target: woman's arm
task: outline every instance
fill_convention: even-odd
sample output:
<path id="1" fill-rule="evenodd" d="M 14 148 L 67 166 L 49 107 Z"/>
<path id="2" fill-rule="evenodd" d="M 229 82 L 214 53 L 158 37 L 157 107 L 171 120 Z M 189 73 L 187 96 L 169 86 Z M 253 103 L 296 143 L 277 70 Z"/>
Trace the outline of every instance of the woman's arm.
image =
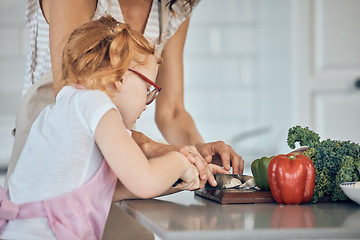
<path id="1" fill-rule="evenodd" d="M 175 34 L 168 40 L 162 53 L 163 62 L 160 66 L 156 81 L 162 88 L 161 94 L 158 95 L 156 102 L 156 111 L 155 118 L 159 129 L 165 138 L 170 144 L 185 145 L 194 145 L 204 142 L 196 127 L 195 123 L 189 113 L 185 109 L 183 95 L 184 97 L 183 70 L 183 53 L 185 41 L 189 23 L 189 17 L 181 25 Z"/>
<path id="2" fill-rule="evenodd" d="M 113 108 L 103 116 L 98 125 L 95 132 L 95 140 L 101 152 L 111 168 L 122 183 L 131 193 L 140 198 L 149 198 L 157 196 L 163 193 L 171 187 L 179 178 L 184 181 L 181 183 L 182 189 L 192 190 L 200 187 L 200 183 L 196 167 L 188 161 L 184 155 L 178 152 L 173 151 L 159 157 L 147 159 L 136 143 L 129 135 L 118 113 Z"/>
<path id="3" fill-rule="evenodd" d="M 156 112 L 155 116 L 156 122 L 161 132 L 165 138 L 170 144 L 185 145 L 194 145 L 203 158 L 208 162 L 212 161 L 214 156 L 220 156 L 223 165 L 226 170 L 230 170 L 230 166 L 232 165 L 234 173 L 242 173 L 244 168 L 244 161 L 230 146 L 221 141 L 206 143 L 205 144 L 191 116 L 186 110 L 184 106 L 183 59 L 183 53 L 186 36 L 189 23 L 189 18 L 182 23 L 182 24 L 174 35 L 167 42 L 162 54 L 163 60 L 158 73 L 157 82 L 162 88 L 161 94 L 158 95 L 156 102 Z"/>
<path id="4" fill-rule="evenodd" d="M 63 86 L 61 74 L 62 62 L 62 55 L 63 49 L 71 33 L 83 24 L 91 20 L 91 18 L 94 14 L 96 7 L 97 0 L 42 0 L 42 8 L 45 16 L 49 24 L 49 30 L 50 52 L 53 76 L 55 94 L 57 94 Z"/>

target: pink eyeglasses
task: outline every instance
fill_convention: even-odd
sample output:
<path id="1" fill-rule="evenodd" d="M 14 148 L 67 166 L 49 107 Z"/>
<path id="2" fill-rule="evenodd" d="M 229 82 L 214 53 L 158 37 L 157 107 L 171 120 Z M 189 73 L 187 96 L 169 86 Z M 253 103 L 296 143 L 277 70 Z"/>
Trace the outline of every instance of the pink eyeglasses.
<path id="1" fill-rule="evenodd" d="M 140 77 L 143 80 L 150 84 L 155 88 L 149 91 L 148 90 L 146 105 L 148 105 L 152 103 L 155 99 L 161 90 L 161 87 L 156 84 L 145 76 L 139 72 L 132 68 L 128 68 L 128 70 L 134 73 Z"/>

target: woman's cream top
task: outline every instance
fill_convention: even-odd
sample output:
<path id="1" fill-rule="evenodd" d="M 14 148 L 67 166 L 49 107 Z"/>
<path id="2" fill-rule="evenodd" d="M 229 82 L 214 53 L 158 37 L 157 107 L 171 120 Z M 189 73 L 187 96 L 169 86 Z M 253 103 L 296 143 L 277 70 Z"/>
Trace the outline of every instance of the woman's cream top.
<path id="1" fill-rule="evenodd" d="M 45 73 L 51 70 L 50 52 L 49 43 L 49 26 L 42 12 L 39 0 L 27 0 L 26 21 L 29 32 L 29 41 L 26 65 L 25 80 L 22 94 L 23 96 L 30 86 L 34 83 Z M 185 19 L 190 16 L 190 11 L 182 9 L 183 1 L 179 0 L 173 5 L 174 14 L 169 11 L 165 11 L 168 16 L 168 21 L 167 28 L 164 40 L 164 44 L 160 42 L 160 0 L 153 0 L 152 6 L 144 32 L 144 36 L 155 43 L 158 53 L 161 54 L 162 49 L 168 39 L 171 38 Z M 120 22 L 124 22 L 124 20 L 118 0 L 98 0 L 96 11 L 92 19 L 97 19 L 104 15 L 109 14 Z"/>

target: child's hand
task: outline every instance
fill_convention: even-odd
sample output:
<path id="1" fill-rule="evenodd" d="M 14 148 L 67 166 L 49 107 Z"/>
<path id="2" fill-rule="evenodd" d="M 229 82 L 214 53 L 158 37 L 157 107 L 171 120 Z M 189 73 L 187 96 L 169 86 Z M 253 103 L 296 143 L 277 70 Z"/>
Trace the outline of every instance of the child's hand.
<path id="1" fill-rule="evenodd" d="M 190 162 L 196 166 L 199 173 L 200 179 L 200 188 L 204 186 L 207 181 L 213 186 L 215 187 L 217 184 L 213 175 L 215 173 L 222 173 L 226 170 L 219 168 L 215 168 L 209 167 L 208 163 L 205 160 L 198 151 L 196 147 L 191 145 L 172 145 L 162 144 L 155 142 L 148 138 L 147 139 L 146 144 L 141 144 L 141 148 L 145 155 L 149 158 L 157 157 L 162 156 L 167 153 L 172 151 L 176 151 L 182 153 Z M 133 132 L 133 137 L 139 136 L 144 137 L 144 134 L 134 131 Z M 214 169 L 214 171 L 211 170 Z"/>
<path id="2" fill-rule="evenodd" d="M 219 166 L 215 164 L 208 164 L 208 166 L 210 170 L 212 173 L 213 174 L 230 174 L 230 172 Z"/>
<path id="3" fill-rule="evenodd" d="M 188 170 L 179 178 L 183 181 L 174 187 L 174 188 L 182 190 L 195 190 L 200 188 L 200 184 L 199 173 L 197 169 L 194 164 L 189 164 L 189 166 Z"/>
<path id="4" fill-rule="evenodd" d="M 194 146 L 183 146 L 183 147 L 179 149 L 179 152 L 183 154 L 186 158 L 196 166 L 200 176 L 200 188 L 202 188 L 205 186 L 206 182 L 209 182 L 214 188 L 217 184 L 217 183 L 213 175 L 214 174 L 228 174 L 230 173 L 223 168 L 217 165 L 213 164 L 208 164 L 201 156 Z"/>
<path id="5" fill-rule="evenodd" d="M 213 175 L 212 169 L 209 166 L 209 165 L 197 150 L 195 146 L 189 146 L 191 145 L 187 146 L 182 146 L 177 150 L 181 153 L 192 163 L 195 165 L 199 173 L 200 179 L 200 188 L 202 188 L 205 186 L 206 182 L 209 182 L 214 188 L 217 184 Z M 221 170 L 217 168 L 214 168 L 214 171 L 219 171 L 219 174 Z"/>

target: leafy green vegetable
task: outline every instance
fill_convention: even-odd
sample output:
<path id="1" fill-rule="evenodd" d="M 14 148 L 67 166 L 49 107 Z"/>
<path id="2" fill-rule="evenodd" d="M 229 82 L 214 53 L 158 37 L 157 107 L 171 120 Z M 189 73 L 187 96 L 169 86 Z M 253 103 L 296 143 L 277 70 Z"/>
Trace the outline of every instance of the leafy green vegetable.
<path id="1" fill-rule="evenodd" d="M 287 142 L 290 148 L 295 148 L 295 143 L 299 142 L 301 146 L 308 146 L 308 149 L 302 154 L 312 159 L 316 173 L 315 187 L 312 202 L 317 202 L 322 197 L 330 194 L 333 201 L 344 200 L 348 199 L 339 186 L 341 182 L 358 181 L 360 178 L 360 146 L 357 144 L 350 141 L 341 141 L 328 139 L 321 141 L 319 135 L 306 127 L 295 126 L 295 127 L 289 129 Z"/>
<path id="2" fill-rule="evenodd" d="M 320 140 L 320 138 L 318 134 L 312 131 L 307 127 L 303 128 L 299 126 L 293 126 L 295 127 L 289 129 L 287 143 L 290 148 L 293 149 L 295 148 L 295 142 L 299 142 L 301 146 L 307 146 L 311 148 L 319 144 Z"/>

